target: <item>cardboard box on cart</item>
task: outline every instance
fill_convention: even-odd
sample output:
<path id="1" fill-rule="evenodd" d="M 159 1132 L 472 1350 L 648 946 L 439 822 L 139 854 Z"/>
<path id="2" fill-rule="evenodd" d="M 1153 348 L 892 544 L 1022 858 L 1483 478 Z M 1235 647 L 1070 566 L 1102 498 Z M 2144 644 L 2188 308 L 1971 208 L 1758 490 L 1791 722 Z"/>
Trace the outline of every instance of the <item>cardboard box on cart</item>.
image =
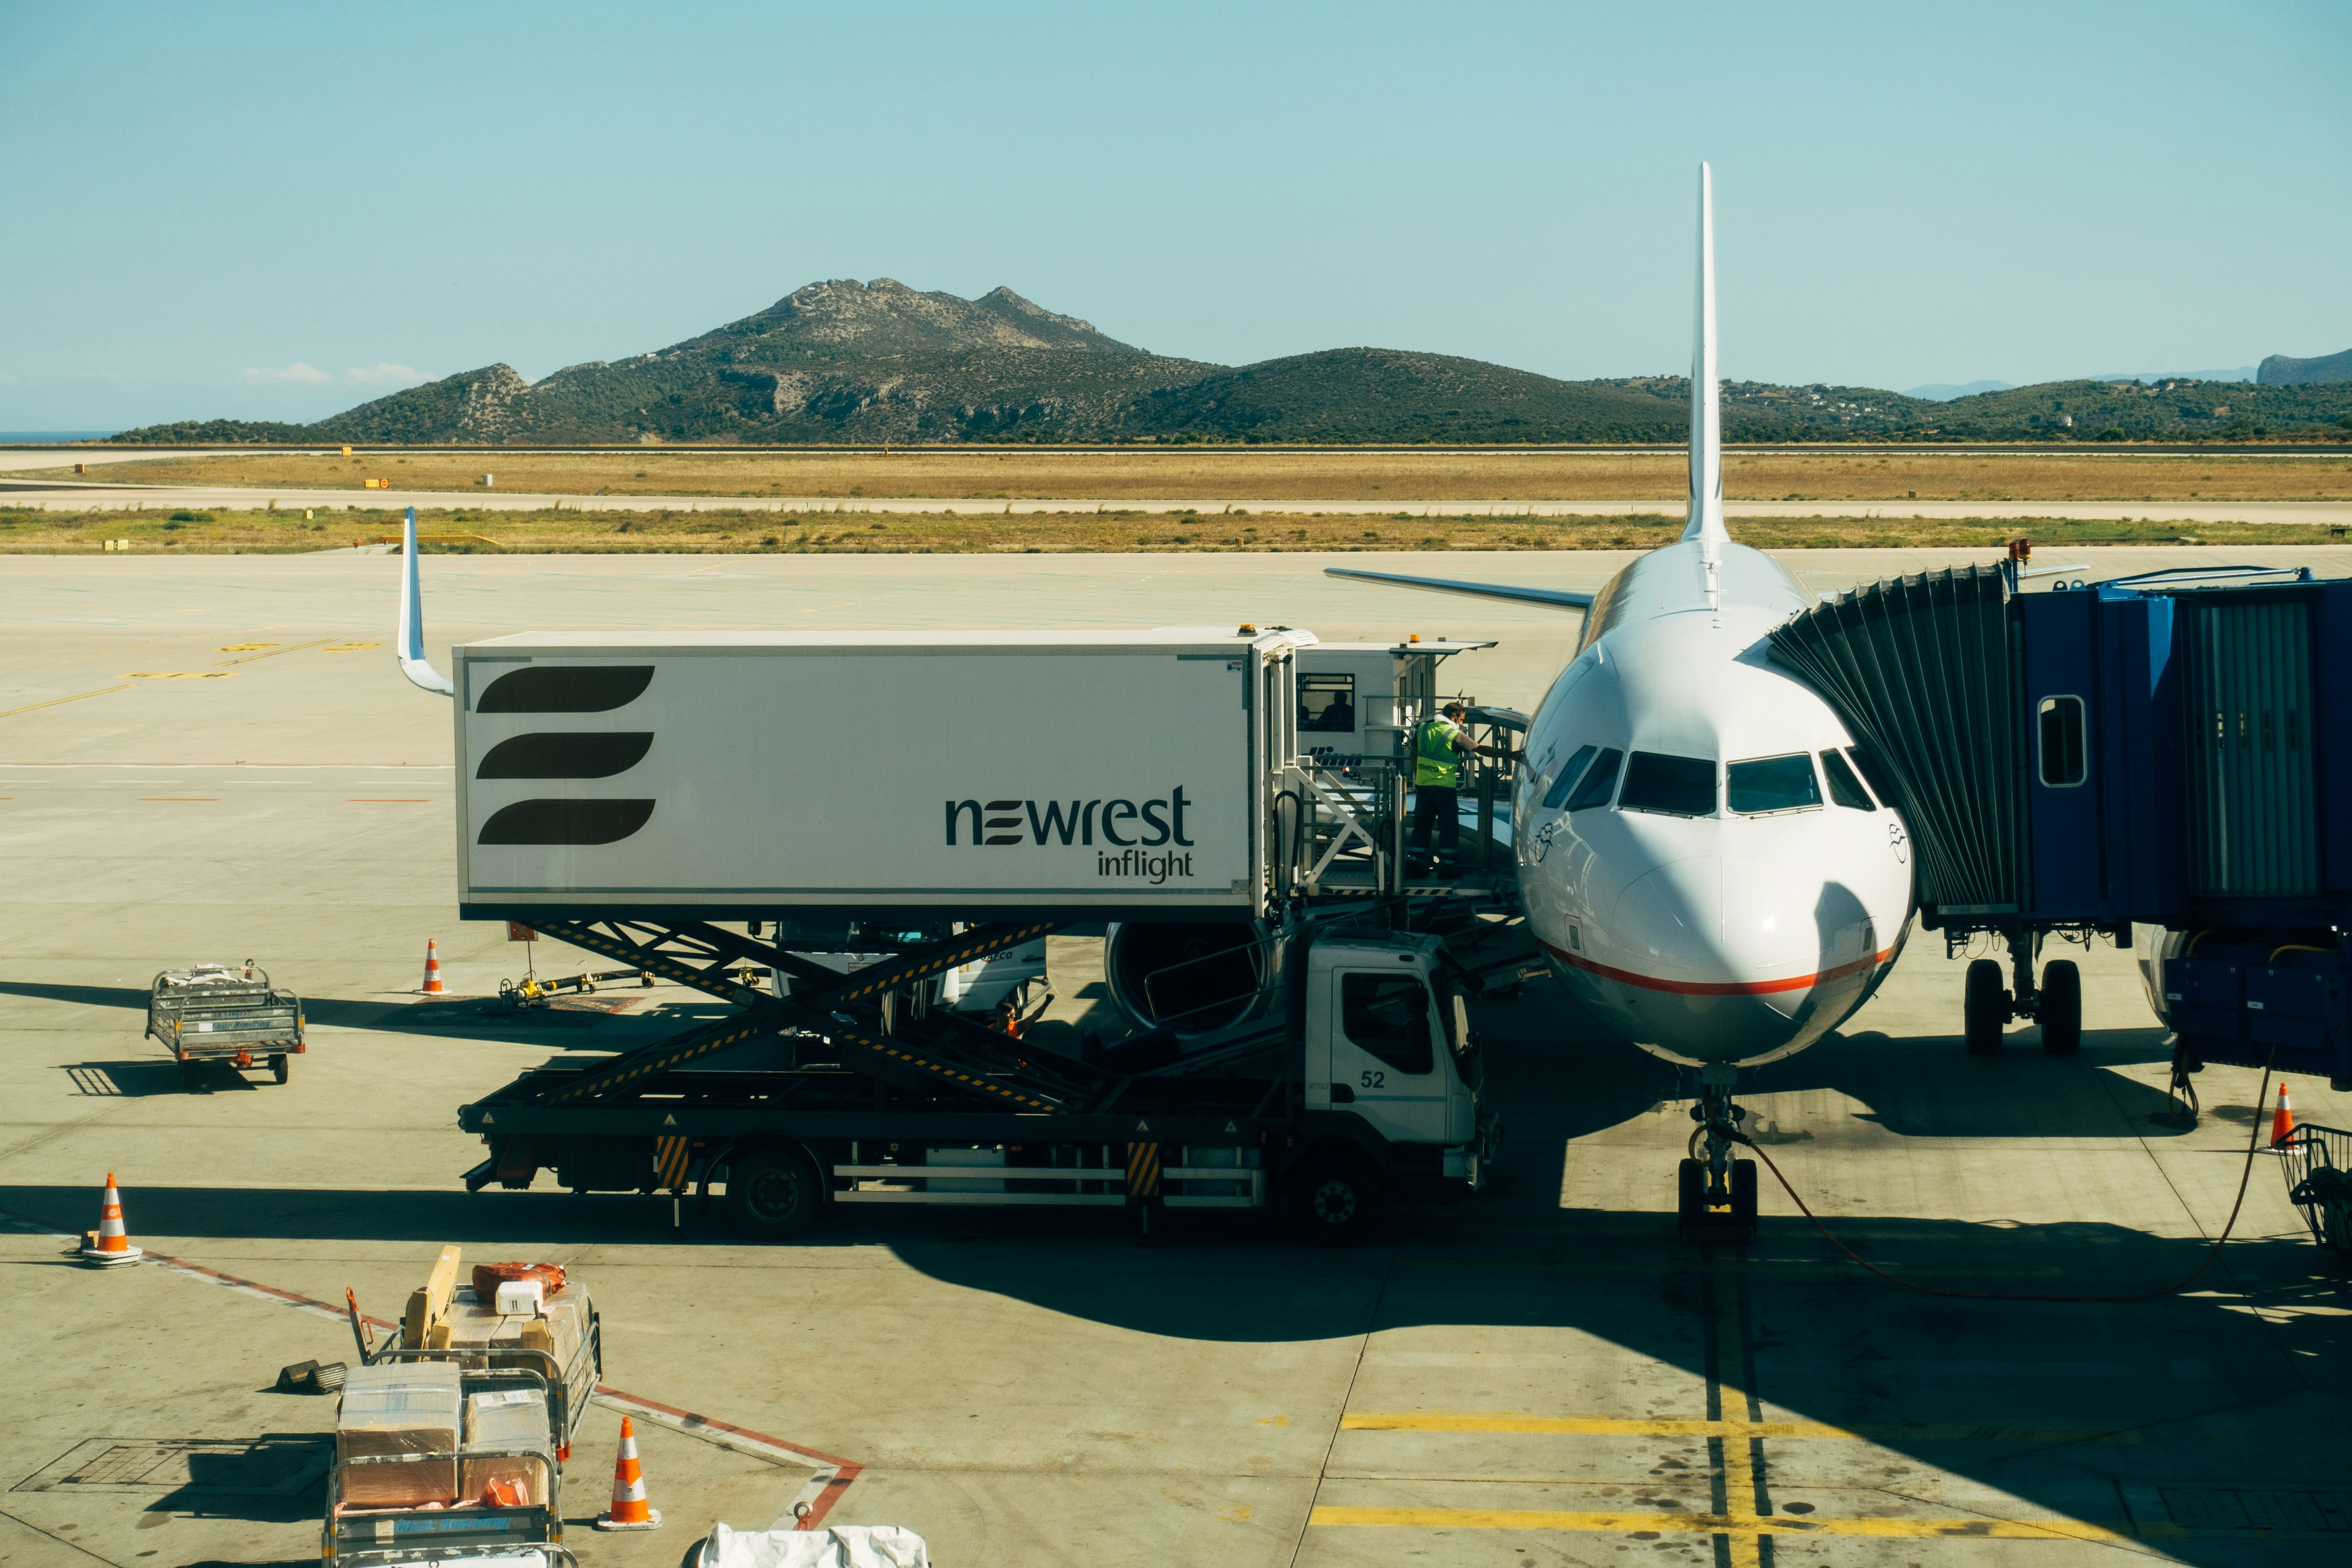
<path id="1" fill-rule="evenodd" d="M 543 1458 L 549 1444 L 549 1415 L 546 1395 L 538 1389 L 510 1389 L 472 1394 L 465 1401 L 465 1446 L 471 1455 L 483 1450 L 501 1450 L 515 1457 L 468 1457 L 462 1461 L 459 1488 L 463 1499 L 483 1501 L 486 1489 L 494 1482 L 520 1486 L 520 1500 L 538 1506 L 546 1503 L 549 1472 Z"/>
<path id="2" fill-rule="evenodd" d="M 345 1507 L 389 1509 L 454 1503 L 458 1493 L 455 1451 L 460 1445 L 463 1408 L 458 1368 L 450 1363 L 394 1362 L 354 1367 L 348 1372 L 338 1408 L 335 1450 L 339 1460 L 376 1457 L 405 1458 L 402 1463 L 356 1465 L 343 1470 L 341 1500 Z"/>

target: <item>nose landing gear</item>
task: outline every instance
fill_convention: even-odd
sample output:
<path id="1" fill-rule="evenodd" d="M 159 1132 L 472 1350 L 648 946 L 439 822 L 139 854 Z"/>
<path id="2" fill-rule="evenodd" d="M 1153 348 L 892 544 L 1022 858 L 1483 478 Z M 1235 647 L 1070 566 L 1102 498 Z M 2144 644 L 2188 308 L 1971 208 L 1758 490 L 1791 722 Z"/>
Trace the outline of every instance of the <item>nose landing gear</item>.
<path id="1" fill-rule="evenodd" d="M 1748 1112 L 1731 1101 L 1738 1077 L 1737 1068 L 1726 1064 L 1709 1064 L 1700 1068 L 1700 1099 L 1689 1114 L 1699 1124 L 1691 1136 L 1690 1156 L 1681 1161 L 1678 1172 L 1678 1224 L 1681 1239 L 1686 1243 L 1753 1241 L 1757 1230 L 1758 1201 L 1757 1168 L 1754 1162 L 1734 1158 L 1735 1148 L 1750 1141 L 1739 1128 Z"/>

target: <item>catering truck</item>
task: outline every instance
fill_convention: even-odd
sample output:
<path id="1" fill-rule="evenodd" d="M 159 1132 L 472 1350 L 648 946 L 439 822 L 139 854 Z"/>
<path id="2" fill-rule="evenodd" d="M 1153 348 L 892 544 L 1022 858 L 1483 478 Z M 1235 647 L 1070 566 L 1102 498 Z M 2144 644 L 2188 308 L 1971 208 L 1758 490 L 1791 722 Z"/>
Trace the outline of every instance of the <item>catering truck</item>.
<path id="1" fill-rule="evenodd" d="M 1370 749 L 1302 746 L 1302 722 L 1337 737 L 1329 680 L 1302 703 L 1299 665 L 1318 648 L 1312 633 L 1252 625 L 1117 632 L 688 632 L 518 635 L 457 647 L 446 679 L 424 661 L 411 552 L 397 653 L 411 680 L 454 699 L 459 901 L 466 918 L 512 921 L 640 973 L 734 1003 L 738 1011 L 602 1062 L 562 1058 L 459 1110 L 488 1151 L 466 1184 L 526 1189 L 544 1172 L 570 1190 L 722 1194 L 736 1226 L 760 1237 L 797 1235 L 836 1203 L 1120 1206 L 1282 1208 L 1311 1237 L 1360 1236 L 1386 1204 L 1463 1198 L 1484 1184 L 1500 1130 L 1482 1106 L 1472 998 L 1528 963 L 1507 875 L 1415 889 L 1404 879 L 1402 729 L 1425 707 L 1436 660 L 1473 644 L 1348 649 L 1350 707 L 1383 721 Z M 1095 935 L 1112 931 L 1132 1037 L 1066 1054 L 1017 1037 L 1013 1008 L 978 1016 L 955 1005 L 940 977 L 978 974 L 1060 932 Z"/>

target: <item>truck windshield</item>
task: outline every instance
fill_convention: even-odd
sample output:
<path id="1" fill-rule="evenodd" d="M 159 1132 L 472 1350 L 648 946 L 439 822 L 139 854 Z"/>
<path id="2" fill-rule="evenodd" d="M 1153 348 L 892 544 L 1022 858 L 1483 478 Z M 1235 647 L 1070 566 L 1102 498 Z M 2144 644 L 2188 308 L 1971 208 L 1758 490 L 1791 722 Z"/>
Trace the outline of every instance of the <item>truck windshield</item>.
<path id="1" fill-rule="evenodd" d="M 1355 677 L 1351 674 L 1312 674 L 1298 678 L 1298 730 L 1305 732 L 1352 732 L 1356 726 L 1355 705 Z"/>
<path id="2" fill-rule="evenodd" d="M 1357 973 L 1344 974 L 1341 981 L 1342 1028 L 1349 1040 L 1402 1074 L 1425 1074 L 1434 1069 L 1428 990 L 1418 977 L 1398 974 Z"/>

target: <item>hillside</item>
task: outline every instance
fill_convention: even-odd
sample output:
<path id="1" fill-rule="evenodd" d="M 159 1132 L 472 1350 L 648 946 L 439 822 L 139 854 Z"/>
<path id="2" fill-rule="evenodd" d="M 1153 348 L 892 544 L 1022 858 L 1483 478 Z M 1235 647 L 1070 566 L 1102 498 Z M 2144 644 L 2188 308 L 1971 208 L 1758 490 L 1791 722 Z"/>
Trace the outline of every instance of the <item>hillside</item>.
<path id="1" fill-rule="evenodd" d="M 1373 348 L 1331 349 L 1234 368 L 1153 354 L 999 288 L 973 300 L 884 279 L 812 282 L 760 311 L 672 346 L 619 361 L 570 365 L 534 384 L 498 363 L 393 394 L 308 426 L 218 420 L 176 422 L 122 433 L 111 440 L 144 444 L 593 445 L 677 442 L 775 444 L 1139 440 L 1360 443 L 1657 443 L 1685 438 L 1689 383 L 1679 375 L 1570 382 L 1462 357 Z M 1934 401 L 1874 388 L 1725 383 L 1724 433 L 1729 441 L 2175 439 L 2352 429 L 2352 380 L 2298 384 L 2063 382 Z M 2301 374 L 2344 360 L 2281 361 Z"/>
<path id="2" fill-rule="evenodd" d="M 2267 386 L 2287 386 L 2352 382 L 2352 349 L 2335 354 L 2308 359 L 2299 359 L 2283 355 L 2270 355 L 2257 367 L 2256 381 Z"/>

